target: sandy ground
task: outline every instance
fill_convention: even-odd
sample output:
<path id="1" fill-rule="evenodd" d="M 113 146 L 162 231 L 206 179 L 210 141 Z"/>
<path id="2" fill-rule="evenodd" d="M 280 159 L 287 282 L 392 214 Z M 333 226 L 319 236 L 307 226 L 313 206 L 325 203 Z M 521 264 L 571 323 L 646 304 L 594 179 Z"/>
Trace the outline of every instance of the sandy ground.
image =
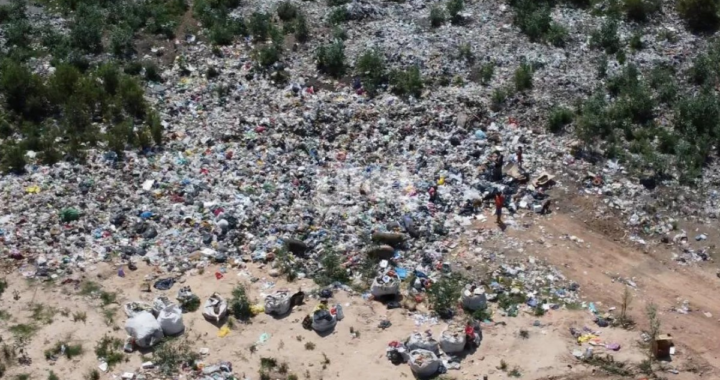
<path id="1" fill-rule="evenodd" d="M 603 341 L 621 344 L 622 350 L 613 354 L 616 361 L 638 363 L 644 359 L 644 350 L 639 346 L 640 330 L 647 327 L 643 312 L 647 303 L 654 302 L 659 308 L 663 331 L 674 335 L 678 351 L 670 364 L 682 371 L 677 375 L 663 374 L 674 379 L 720 379 L 720 344 L 715 338 L 719 331 L 720 305 L 716 300 L 720 284 L 709 268 L 681 267 L 669 260 L 670 254 L 664 247 L 653 248 L 646 253 L 597 232 L 592 220 L 582 220 L 582 209 L 572 214 L 557 212 L 547 217 L 528 216 L 517 220 L 531 226 L 526 232 L 509 229 L 503 232 L 489 222 L 479 227 L 492 230 L 501 242 L 504 235 L 522 238 L 527 242 L 519 256 L 533 255 L 548 260 L 581 285 L 581 293 L 586 301 L 595 303 L 601 308 L 619 305 L 624 286 L 611 278 L 618 274 L 638 284 L 630 311 L 639 326 L 634 332 L 611 328 L 601 329 Z M 141 292 L 144 277 L 158 270 L 143 263 L 133 272 L 125 268 L 126 278 L 117 277 L 117 266 L 103 262 L 73 275 L 75 279 L 96 281 L 105 291 L 118 292 L 117 304 L 101 307 L 100 300 L 80 295 L 76 284 L 40 283 L 23 279 L 11 268 L 7 268 L 8 289 L 3 293 L 0 305 L 9 317 L 0 321 L 0 335 L 6 345 L 14 342 L 10 327 L 19 323 L 34 324 L 39 327 L 25 349 L 32 361 L 29 365 L 15 364 L 7 369 L 5 379 L 21 373 L 31 374 L 31 379 L 46 379 L 50 369 L 62 379 L 80 379 L 99 364 L 94 352 L 95 345 L 105 334 L 123 339 L 126 318 L 120 307 L 126 301 L 151 301 L 160 294 L 174 299 L 180 286 L 189 286 L 203 300 L 216 291 L 229 297 L 233 287 L 240 282 L 247 287 L 253 300 L 261 301 L 265 294 L 280 288 L 311 290 L 316 286 L 308 279 L 287 284 L 283 279 L 265 277 L 266 269 L 252 263 L 245 269 L 230 269 L 220 281 L 215 278 L 216 267 L 209 268 L 201 275 L 188 276 L 168 291 Z M 414 331 L 432 330 L 437 338 L 446 324 L 416 323 L 413 315 L 402 309 L 387 310 L 383 304 L 338 290 L 332 301 L 343 305 L 345 316 L 331 335 L 323 337 L 302 328 L 300 321 L 318 302 L 312 298 L 284 318 L 278 319 L 262 314 L 254 318 L 251 324 L 238 326 L 225 338 L 218 337 L 218 327 L 206 322 L 199 311 L 183 315 L 186 330 L 182 337 L 195 349 L 208 348 L 210 353 L 203 361 L 210 364 L 224 359 L 232 362 L 236 373 L 248 379 L 258 379 L 260 357 L 271 357 L 288 364 L 290 372 L 307 379 L 396 379 L 413 377 L 407 365 L 394 366 L 385 357 L 385 348 L 389 342 L 406 338 Z M 482 379 L 483 374 L 494 380 L 510 378 L 498 366 L 504 360 L 510 369 L 517 367 L 524 379 L 615 379 L 619 376 L 602 376 L 597 368 L 578 363 L 570 354 L 578 346 L 568 332 L 570 327 L 594 326 L 588 310 L 559 310 L 538 318 L 524 312 L 517 318 L 496 316 L 496 323 L 483 326 L 484 338 L 479 349 L 463 359 L 461 369 L 448 371 L 448 379 Z M 43 352 L 60 340 L 82 343 L 86 353 L 71 360 L 62 357 L 56 362 L 46 361 Z M 112 379 L 124 372 L 134 372 L 142 362 L 141 353 L 135 352 L 101 379 Z M 32 304 L 57 310 L 47 321 L 32 320 Z M 686 299 L 696 311 L 684 315 L 669 310 L 679 304 Z M 79 311 L 88 313 L 86 322 L 73 322 L 72 314 Z M 256 353 L 250 350 L 264 332 L 270 335 L 268 342 L 256 344 Z M 581 244 L 560 237 L 564 234 L 576 235 L 585 241 Z M 117 309 L 112 322 L 104 321 L 107 309 Z M 378 328 L 378 323 L 386 318 L 393 325 L 385 330 Z M 519 335 L 521 328 L 530 332 L 526 340 Z M 316 346 L 312 350 L 305 348 L 308 341 Z M 359 332 L 359 337 L 352 337 L 351 328 Z M 250 283 L 251 274 L 261 279 Z M 324 354 L 330 362 L 323 366 Z M 537 319 L 542 326 L 532 326 Z M 15 291 L 20 299 L 14 300 Z"/>

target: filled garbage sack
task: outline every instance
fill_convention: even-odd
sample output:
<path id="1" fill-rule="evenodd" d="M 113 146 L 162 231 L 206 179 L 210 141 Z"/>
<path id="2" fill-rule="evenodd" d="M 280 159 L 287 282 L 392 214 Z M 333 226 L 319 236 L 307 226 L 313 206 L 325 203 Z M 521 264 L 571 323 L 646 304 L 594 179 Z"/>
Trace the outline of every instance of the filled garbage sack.
<path id="1" fill-rule="evenodd" d="M 415 349 L 410 352 L 409 357 L 409 365 L 412 371 L 416 376 L 423 377 L 428 377 L 437 373 L 442 362 L 437 356 L 436 354 L 431 351 L 420 349 Z"/>
<path id="2" fill-rule="evenodd" d="M 145 348 L 151 347 L 162 340 L 164 336 L 161 326 L 151 312 L 141 312 L 126 321 L 125 329 L 127 333 L 133 340 L 134 344 L 140 347 Z"/>
<path id="3" fill-rule="evenodd" d="M 390 270 L 384 274 L 375 278 L 372 285 L 370 290 L 371 294 L 375 297 L 379 297 L 398 294 L 400 285 L 400 280 L 394 270 Z"/>
<path id="4" fill-rule="evenodd" d="M 441 333 L 440 342 L 440 348 L 446 353 L 451 354 L 461 352 L 463 351 L 466 344 L 466 336 L 465 329 L 460 326 L 455 326 L 451 325 L 445 330 Z"/>
<path id="5" fill-rule="evenodd" d="M 297 239 L 289 238 L 284 240 L 284 244 L 287 250 L 296 255 L 300 256 L 304 255 L 308 248 L 307 243 Z"/>
<path id="6" fill-rule="evenodd" d="M 217 293 L 214 293 L 205 303 L 202 314 L 206 320 L 213 322 L 219 322 L 226 316 L 227 312 L 227 301 Z"/>
<path id="7" fill-rule="evenodd" d="M 477 287 L 473 285 L 469 285 L 465 287 L 461 296 L 461 300 L 463 307 L 474 311 L 477 310 L 483 309 L 487 307 L 487 298 L 484 289 L 481 287 Z"/>
<path id="8" fill-rule="evenodd" d="M 385 244 L 393 246 L 400 244 L 405 240 L 405 235 L 397 233 L 377 232 L 372 234 L 372 242 L 379 244 Z"/>
<path id="9" fill-rule="evenodd" d="M 273 315 L 283 315 L 289 312 L 292 305 L 291 300 L 292 295 L 289 291 L 285 290 L 281 290 L 269 295 L 265 299 L 265 313 Z"/>
<path id="10" fill-rule="evenodd" d="M 374 246 L 367 249 L 366 254 L 368 257 L 383 260 L 389 260 L 393 256 L 395 251 L 394 248 L 388 245 L 380 245 L 378 246 Z"/>
<path id="11" fill-rule="evenodd" d="M 131 318 L 138 314 L 142 312 L 151 312 L 154 310 L 150 304 L 143 302 L 128 302 L 123 305 L 123 309 L 127 317 Z"/>
<path id="12" fill-rule="evenodd" d="M 331 314 L 328 310 L 324 309 L 320 309 L 313 312 L 312 323 L 312 329 L 320 333 L 329 331 L 333 329 L 336 325 L 337 321 L 336 317 Z"/>
<path id="13" fill-rule="evenodd" d="M 154 299 L 153 303 L 153 307 L 152 307 L 154 316 L 158 316 L 160 312 L 160 311 L 171 305 L 173 305 L 173 302 L 168 298 L 164 296 L 159 296 Z"/>
<path id="14" fill-rule="evenodd" d="M 176 305 L 172 304 L 160 310 L 157 320 L 161 327 L 164 334 L 170 336 L 180 334 L 184 329 L 184 325 L 182 315 L 182 311 L 180 307 Z"/>
<path id="15" fill-rule="evenodd" d="M 424 335 L 420 333 L 416 332 L 411 335 L 408 339 L 405 344 L 408 350 L 412 351 L 418 349 L 427 350 L 435 353 L 439 353 L 438 341 L 433 338 L 428 334 Z"/>

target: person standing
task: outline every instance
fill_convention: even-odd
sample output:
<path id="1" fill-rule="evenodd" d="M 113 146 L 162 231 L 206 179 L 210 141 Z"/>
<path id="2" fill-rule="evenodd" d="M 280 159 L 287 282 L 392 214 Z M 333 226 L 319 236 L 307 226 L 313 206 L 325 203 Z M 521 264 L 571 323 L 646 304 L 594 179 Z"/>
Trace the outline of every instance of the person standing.
<path id="1" fill-rule="evenodd" d="M 495 211 L 496 219 L 496 223 L 501 225 L 502 221 L 501 217 L 502 215 L 502 208 L 504 204 L 505 200 L 505 198 L 501 191 L 495 194 L 495 205 L 496 209 Z"/>
<path id="2" fill-rule="evenodd" d="M 517 163 L 519 167 L 522 167 L 523 161 L 523 151 L 522 146 L 518 146 L 516 156 L 517 154 Z"/>

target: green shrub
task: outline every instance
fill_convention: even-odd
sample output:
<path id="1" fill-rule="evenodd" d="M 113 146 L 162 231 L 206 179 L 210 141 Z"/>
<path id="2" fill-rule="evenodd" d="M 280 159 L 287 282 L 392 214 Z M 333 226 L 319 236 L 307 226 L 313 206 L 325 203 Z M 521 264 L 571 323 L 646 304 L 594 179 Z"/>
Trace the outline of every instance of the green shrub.
<path id="1" fill-rule="evenodd" d="M 327 286 L 337 282 L 344 283 L 348 283 L 350 279 L 347 270 L 342 266 L 342 262 L 338 254 L 331 252 L 326 252 L 321 259 L 321 271 L 314 276 L 313 280 L 320 286 Z"/>
<path id="2" fill-rule="evenodd" d="M 607 56 L 603 54 L 604 55 L 601 55 L 597 61 L 596 66 L 597 78 L 600 79 L 605 78 L 607 75 L 607 71 L 608 61 Z"/>
<path id="3" fill-rule="evenodd" d="M 390 83 L 393 87 L 393 91 L 397 94 L 404 96 L 411 96 L 418 98 L 421 96 L 424 86 L 421 74 L 419 69 L 417 66 L 413 66 L 405 70 L 394 70 L 390 75 Z"/>
<path id="4" fill-rule="evenodd" d="M 696 31 L 716 30 L 720 22 L 720 17 L 718 13 L 720 10 L 720 3 L 716 0 L 677 0 L 677 10 L 682 19 L 686 22 L 689 28 Z"/>
<path id="5" fill-rule="evenodd" d="M 209 38 L 211 42 L 215 45 L 224 46 L 230 45 L 234 42 L 235 34 L 232 25 L 226 20 L 224 21 L 214 23 L 210 30 Z"/>
<path id="6" fill-rule="evenodd" d="M 96 7 L 84 4 L 79 6 L 71 26 L 70 35 L 72 45 L 76 48 L 89 53 L 98 53 L 102 51 L 102 42 L 104 19 L 100 10 Z"/>
<path id="7" fill-rule="evenodd" d="M 434 282 L 427 292 L 429 302 L 432 307 L 433 311 L 443 318 L 451 317 L 457 307 L 462 290 L 464 280 L 458 273 L 453 273 L 442 277 L 440 279 Z"/>
<path id="8" fill-rule="evenodd" d="M 138 82 L 132 78 L 128 77 L 122 77 L 119 83 L 118 90 L 118 95 L 122 102 L 123 108 L 131 115 L 138 118 L 142 118 L 145 114 L 146 107 L 144 97 L 144 93 L 142 88 Z"/>
<path id="9" fill-rule="evenodd" d="M 445 16 L 444 11 L 439 7 L 435 6 L 431 8 L 429 16 L 430 23 L 432 27 L 436 28 L 442 25 L 445 21 Z"/>
<path id="10" fill-rule="evenodd" d="M 10 47 L 15 46 L 19 48 L 27 48 L 30 43 L 33 32 L 32 27 L 29 21 L 25 19 L 18 19 L 8 22 L 4 29 L 5 29 L 6 46 Z"/>
<path id="11" fill-rule="evenodd" d="M 303 12 L 299 12 L 296 18 L 295 27 L 295 36 L 298 42 L 307 42 L 310 37 L 310 33 L 305 14 Z"/>
<path id="12" fill-rule="evenodd" d="M 464 8 L 464 0 L 448 0 L 446 7 L 447 12 L 450 18 L 453 23 L 457 23 L 461 21 L 462 17 L 460 14 Z"/>
<path id="13" fill-rule="evenodd" d="M 491 105 L 490 107 L 492 111 L 497 112 L 500 110 L 505 103 L 511 91 L 507 89 L 503 88 L 496 88 L 491 95 Z"/>
<path id="14" fill-rule="evenodd" d="M 348 36 L 346 30 L 341 27 L 337 26 L 335 26 L 332 31 L 333 39 L 337 41 L 344 41 L 348 39 Z"/>
<path id="15" fill-rule="evenodd" d="M 333 7 L 342 5 L 346 4 L 350 2 L 350 0 L 327 0 L 327 4 L 329 7 Z"/>
<path id="16" fill-rule="evenodd" d="M 514 74 L 514 79 L 515 87 L 516 91 L 521 92 L 533 88 L 533 70 L 530 64 L 524 61 L 516 70 Z"/>
<path id="17" fill-rule="evenodd" d="M 42 79 L 38 76 L 30 72 L 28 68 L 21 64 L 11 60 L 7 59 L 0 64 L 0 91 L 4 96 L 8 108 L 30 119 L 36 120 L 44 114 L 46 102 L 45 95 L 46 91 Z"/>
<path id="18" fill-rule="evenodd" d="M 344 44 L 340 41 L 337 41 L 328 45 L 324 45 L 319 47 L 316 53 L 317 66 L 320 71 L 336 78 L 340 77 L 344 74 L 346 69 L 345 64 Z"/>
<path id="19" fill-rule="evenodd" d="M 673 104 L 677 96 L 678 87 L 675 78 L 674 70 L 670 67 L 662 66 L 657 66 L 652 69 L 649 76 L 649 85 L 655 90 L 659 101 L 666 104 Z"/>
<path id="20" fill-rule="evenodd" d="M 479 82 L 483 85 L 488 85 L 492 79 L 494 75 L 494 70 L 495 66 L 494 62 L 486 62 L 481 65 L 478 69 L 477 75 Z"/>
<path id="21" fill-rule="evenodd" d="M 161 77 L 158 65 L 151 61 L 146 61 L 143 66 L 145 71 L 144 76 L 147 81 L 158 82 L 162 82 L 163 78 Z"/>
<path id="22" fill-rule="evenodd" d="M 263 41 L 267 40 L 270 36 L 272 25 L 271 18 L 268 14 L 260 12 L 254 12 L 251 16 L 249 21 L 248 26 L 249 31 L 254 38 Z"/>
<path id="23" fill-rule="evenodd" d="M 99 66 L 96 72 L 96 76 L 101 79 L 104 91 L 110 95 L 115 95 L 119 84 L 120 73 L 117 66 L 111 63 L 106 63 L 100 66 Z"/>
<path id="24" fill-rule="evenodd" d="M 472 50 L 472 46 L 468 43 L 464 44 L 461 44 L 458 48 L 458 59 L 467 61 L 468 62 L 472 62 L 475 58 L 474 54 Z"/>
<path id="25" fill-rule="evenodd" d="M 573 119 L 573 112 L 567 108 L 561 107 L 556 107 L 551 110 L 547 125 L 548 130 L 554 133 L 561 132 L 565 126 L 571 123 Z"/>
<path id="26" fill-rule="evenodd" d="M 256 57 L 257 63 L 261 66 L 266 68 L 271 66 L 280 60 L 280 50 L 273 44 L 269 44 L 259 48 L 256 53 Z"/>
<path id="27" fill-rule="evenodd" d="M 296 18 L 298 13 L 297 7 L 289 1 L 286 0 L 279 3 L 277 10 L 278 17 L 283 21 L 290 21 Z"/>
<path id="28" fill-rule="evenodd" d="M 230 311 L 232 315 L 237 319 L 243 321 L 247 321 L 252 318 L 253 314 L 251 310 L 251 306 L 245 287 L 241 285 L 237 285 L 232 292 L 232 297 L 229 304 Z"/>
<path id="29" fill-rule="evenodd" d="M 629 42 L 629 46 L 634 50 L 638 51 L 643 49 L 644 45 L 643 46 L 642 38 L 643 36 L 642 31 L 637 31 L 639 32 L 634 33 Z"/>
<path id="30" fill-rule="evenodd" d="M 387 81 L 387 77 L 384 59 L 382 55 L 377 50 L 367 50 L 358 59 L 355 66 L 355 72 L 362 80 L 363 87 L 371 97 L 377 93 L 378 86 L 379 87 Z"/>
<path id="31" fill-rule="evenodd" d="M 64 104 L 68 99 L 69 95 L 73 93 L 76 85 L 82 75 L 77 68 L 68 64 L 62 64 L 57 67 L 55 71 L 49 78 L 47 82 L 47 92 L 49 100 L 54 104 Z"/>
<path id="32" fill-rule="evenodd" d="M 546 4 L 532 0 L 519 0 L 515 6 L 514 22 L 524 34 L 526 34 L 532 42 L 538 42 L 543 40 L 550 29 L 551 24 L 550 7 Z"/>
<path id="33" fill-rule="evenodd" d="M 160 117 L 155 111 L 147 112 L 146 122 L 152 138 L 156 145 L 162 145 L 163 139 L 164 128 L 162 125 Z"/>
<path id="34" fill-rule="evenodd" d="M 699 54 L 694 58 L 693 66 L 689 69 L 688 76 L 691 82 L 697 85 L 701 85 L 715 81 L 717 76 L 715 69 L 716 62 L 714 62 L 712 58 L 706 54 Z"/>
<path id="35" fill-rule="evenodd" d="M 545 35 L 545 40 L 552 45 L 558 47 L 564 47 L 568 38 L 569 34 L 566 28 L 559 24 L 552 21 L 548 30 Z"/>
<path id="36" fill-rule="evenodd" d="M 618 26 L 616 20 L 608 18 L 598 30 L 594 31 L 591 35 L 591 45 L 596 48 L 604 49 L 607 54 L 615 54 L 620 48 L 620 41 L 617 30 Z"/>
<path id="37" fill-rule="evenodd" d="M 343 23 L 349 19 L 349 15 L 347 9 L 343 6 L 338 7 L 334 7 L 328 15 L 328 23 L 332 25 L 337 25 Z"/>
<path id="38" fill-rule="evenodd" d="M 24 174 L 25 170 L 25 167 L 27 163 L 24 149 L 18 144 L 12 141 L 5 141 L 3 144 L 2 153 L 2 157 L 0 160 L 0 170 L 4 173 Z"/>
<path id="39" fill-rule="evenodd" d="M 658 0 L 624 0 L 623 5 L 623 9 L 628 19 L 641 22 L 647 21 L 651 15 L 661 10 L 661 2 Z"/>
<path id="40" fill-rule="evenodd" d="M 110 48 L 112 53 L 119 58 L 130 56 L 134 51 L 133 44 L 133 31 L 129 26 L 125 25 L 115 26 L 110 35 Z"/>

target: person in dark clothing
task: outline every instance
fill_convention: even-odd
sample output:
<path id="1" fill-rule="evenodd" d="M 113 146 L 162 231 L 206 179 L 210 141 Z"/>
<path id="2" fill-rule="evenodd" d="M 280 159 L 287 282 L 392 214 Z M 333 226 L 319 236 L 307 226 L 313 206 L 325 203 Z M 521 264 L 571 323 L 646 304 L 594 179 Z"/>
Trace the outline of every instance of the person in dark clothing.
<path id="1" fill-rule="evenodd" d="M 518 146 L 516 156 L 517 154 L 517 165 L 521 167 L 523 163 L 523 151 L 522 146 Z"/>
<path id="2" fill-rule="evenodd" d="M 502 168 L 504 164 L 504 159 L 503 155 L 498 152 L 498 154 L 494 168 L 494 171 L 493 176 L 495 181 L 501 181 L 502 179 Z"/>

